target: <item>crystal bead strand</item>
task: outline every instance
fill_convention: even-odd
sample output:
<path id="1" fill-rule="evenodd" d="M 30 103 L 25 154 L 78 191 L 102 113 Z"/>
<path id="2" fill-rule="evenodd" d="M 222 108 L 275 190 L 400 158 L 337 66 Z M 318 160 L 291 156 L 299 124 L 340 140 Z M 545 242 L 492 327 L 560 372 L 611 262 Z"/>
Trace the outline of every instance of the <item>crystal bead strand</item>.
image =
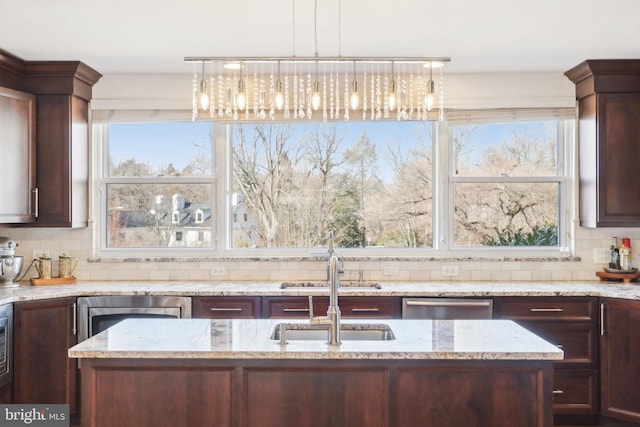
<path id="1" fill-rule="evenodd" d="M 306 106 L 306 114 L 308 119 L 312 119 L 312 108 L 311 104 L 312 90 L 311 83 L 312 79 L 311 77 L 310 70 L 307 75 L 306 90 L 305 94 Z"/>
<path id="2" fill-rule="evenodd" d="M 259 118 L 259 84 L 258 79 L 257 72 L 254 72 L 253 83 L 253 114 L 255 119 Z"/>
<path id="3" fill-rule="evenodd" d="M 326 73 L 323 73 L 322 93 L 322 97 L 323 121 L 325 124 L 328 120 L 327 97 L 327 80 Z"/>
<path id="4" fill-rule="evenodd" d="M 231 107 L 232 97 L 233 91 L 232 93 L 231 79 L 229 75 L 226 80 L 227 99 L 226 102 L 225 114 L 228 118 L 232 115 L 232 111 Z"/>
<path id="5" fill-rule="evenodd" d="M 275 78 L 273 74 L 274 73 L 270 73 L 269 78 L 269 116 L 273 121 L 275 118 L 275 107 L 274 103 L 275 91 Z"/>
<path id="6" fill-rule="evenodd" d="M 362 87 L 363 97 L 362 118 L 364 120 L 366 120 L 367 114 L 367 100 L 368 102 L 367 95 L 367 74 L 366 69 L 363 74 L 363 83 Z"/>
<path id="7" fill-rule="evenodd" d="M 224 114 L 223 110 L 224 100 L 224 94 L 225 90 L 224 81 L 222 74 L 219 74 L 218 79 L 218 116 L 222 118 Z"/>
<path id="8" fill-rule="evenodd" d="M 213 71 L 210 76 L 209 93 L 210 104 L 209 113 L 209 114 L 212 119 L 215 115 L 216 110 L 215 105 L 215 79 Z"/>
<path id="9" fill-rule="evenodd" d="M 304 77 L 300 75 L 299 80 L 299 108 L 298 115 L 301 119 L 305 117 L 305 106 L 306 102 L 305 93 L 305 86 Z"/>
<path id="10" fill-rule="evenodd" d="M 380 120 L 382 117 L 382 99 L 381 80 L 381 76 L 379 72 L 378 72 L 376 80 L 376 120 Z"/>
<path id="11" fill-rule="evenodd" d="M 416 90 L 417 90 L 416 105 L 416 119 L 421 120 L 425 120 L 426 108 L 426 100 L 425 96 L 427 91 L 424 91 L 425 86 L 423 83 L 424 80 L 422 74 L 417 75 Z"/>
<path id="12" fill-rule="evenodd" d="M 369 80 L 372 80 L 369 84 L 370 88 L 369 89 L 369 115 L 372 121 L 376 119 L 376 76 L 372 70 Z"/>
<path id="13" fill-rule="evenodd" d="M 370 78 L 370 114 L 371 120 L 376 120 L 375 113 L 375 105 L 376 107 L 375 100 L 375 75 L 372 71 Z"/>
<path id="14" fill-rule="evenodd" d="M 332 120 L 334 119 L 335 99 L 335 88 L 334 81 L 333 70 L 331 67 L 330 74 L 330 82 L 329 95 L 330 99 L 329 114 L 330 119 Z"/>
<path id="15" fill-rule="evenodd" d="M 409 119 L 413 118 L 414 108 L 415 95 L 414 78 L 413 72 L 410 69 L 409 82 L 409 110 L 408 117 Z"/>
<path id="16" fill-rule="evenodd" d="M 385 119 L 389 119 L 389 79 L 385 72 L 385 74 L 383 82 L 383 93 L 382 97 L 383 101 L 383 115 Z"/>
<path id="17" fill-rule="evenodd" d="M 238 110 L 237 95 L 238 97 L 237 91 L 233 97 L 233 99 L 230 95 L 230 99 L 232 98 L 233 102 L 231 102 L 231 113 L 227 112 L 227 116 L 229 116 L 233 118 L 233 120 L 237 120 L 238 118 Z M 231 82 L 229 82 L 229 86 L 231 89 Z M 233 87 L 237 87 L 237 84 L 234 84 Z"/>
<path id="18" fill-rule="evenodd" d="M 441 67 L 440 70 L 440 75 L 438 91 L 439 114 L 439 121 L 444 121 L 444 77 L 443 68 L 445 67 Z"/>
<path id="19" fill-rule="evenodd" d="M 345 88 L 344 97 L 344 120 L 347 121 L 349 120 L 349 110 L 350 106 L 349 97 L 349 85 L 350 87 L 348 76 L 348 66 L 346 66 L 345 69 L 345 73 L 344 84 Z"/>
<path id="20" fill-rule="evenodd" d="M 293 101 L 294 119 L 298 119 L 298 79 L 297 75 L 294 70 L 293 85 Z"/>
<path id="21" fill-rule="evenodd" d="M 335 120 L 339 119 L 340 113 L 340 97 L 339 76 L 339 72 L 338 67 L 336 64 L 335 85 L 336 83 L 335 92 L 335 106 L 336 108 L 334 116 Z"/>
<path id="22" fill-rule="evenodd" d="M 259 106 L 260 110 L 259 112 L 259 116 L 261 120 L 265 119 L 267 115 L 265 110 L 266 108 L 266 85 L 263 74 L 262 74 L 259 82 L 260 86 L 259 97 Z"/>
<path id="23" fill-rule="evenodd" d="M 401 107 L 398 111 L 398 120 L 402 120 L 405 119 L 406 115 L 406 109 L 407 107 L 406 102 L 406 98 L 407 84 L 405 79 L 401 79 Z"/>
<path id="24" fill-rule="evenodd" d="M 244 114 L 246 120 L 249 120 L 251 117 L 252 105 L 251 98 L 248 86 L 246 84 L 244 89 L 245 93 Z M 249 71 L 247 68 L 247 76 L 249 76 Z"/>
<path id="25" fill-rule="evenodd" d="M 192 87 L 193 91 L 192 104 L 192 121 L 195 121 L 198 117 L 198 84 L 197 73 L 195 70 L 196 68 L 194 63 L 193 70 L 193 78 Z"/>
<path id="26" fill-rule="evenodd" d="M 284 84 L 284 118 L 290 118 L 290 110 L 289 112 L 290 107 L 289 88 L 289 77 L 285 75 Z"/>

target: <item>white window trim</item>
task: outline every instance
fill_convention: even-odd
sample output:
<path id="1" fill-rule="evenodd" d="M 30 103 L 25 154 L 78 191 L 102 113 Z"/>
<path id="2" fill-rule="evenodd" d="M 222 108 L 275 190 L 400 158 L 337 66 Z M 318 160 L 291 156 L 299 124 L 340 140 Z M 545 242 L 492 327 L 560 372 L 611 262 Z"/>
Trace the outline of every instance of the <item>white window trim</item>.
<path id="1" fill-rule="evenodd" d="M 104 142 L 108 135 L 108 126 L 94 122 L 92 137 L 92 174 L 93 178 L 92 194 L 92 214 L 94 229 L 94 257 L 124 258 L 135 257 L 192 257 L 213 258 L 236 257 L 244 258 L 265 257 L 314 257 L 323 255 L 323 248 L 239 249 L 231 248 L 233 224 L 233 215 L 231 203 L 232 163 L 227 135 L 229 127 L 220 122 L 214 129 L 214 181 L 212 187 L 212 248 L 107 248 L 106 243 L 106 201 L 102 192 L 106 184 L 104 176 L 108 164 Z M 570 257 L 572 250 L 572 226 L 571 219 L 576 217 L 575 208 L 576 183 L 574 157 L 569 155 L 576 152 L 575 135 L 575 126 L 565 126 L 563 150 L 559 155 L 566 178 L 552 177 L 561 184 L 560 205 L 560 246 L 552 248 L 509 248 L 477 247 L 462 248 L 452 246 L 453 228 L 451 219 L 453 214 L 451 186 L 458 180 L 448 174 L 452 163 L 449 155 L 447 122 L 435 124 L 435 133 L 440 142 L 433 144 L 435 164 L 433 172 L 435 205 L 433 211 L 433 248 L 340 248 L 340 254 L 345 256 L 375 258 L 404 257 L 427 258 L 512 257 L 525 257 Z M 526 110 L 494 110 L 495 117 L 491 111 L 483 111 L 481 121 L 500 121 L 500 115 L 507 114 L 513 117 L 514 111 L 526 116 Z M 575 118 L 567 113 L 571 109 L 546 109 L 557 114 L 557 118 Z M 451 116 L 454 122 L 467 116 L 453 112 Z M 544 111 L 544 109 L 534 109 L 530 111 L 531 117 Z M 179 178 L 188 183 L 190 178 Z M 534 180 L 529 177 L 526 182 Z M 224 170 L 224 174 L 216 173 Z"/>

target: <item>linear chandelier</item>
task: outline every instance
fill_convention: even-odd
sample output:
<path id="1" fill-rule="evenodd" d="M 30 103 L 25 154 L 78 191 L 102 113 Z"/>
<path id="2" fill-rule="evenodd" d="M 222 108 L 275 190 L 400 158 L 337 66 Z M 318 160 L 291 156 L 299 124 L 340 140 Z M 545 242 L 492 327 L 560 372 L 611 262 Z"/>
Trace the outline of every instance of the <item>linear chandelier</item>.
<path id="1" fill-rule="evenodd" d="M 238 121 L 293 120 L 310 119 L 328 121 L 357 119 L 368 120 L 394 119 L 399 120 L 442 120 L 444 109 L 444 65 L 451 59 L 441 57 L 321 57 L 309 57 L 184 57 L 185 62 L 193 64 L 192 120 L 207 117 L 224 121 Z"/>

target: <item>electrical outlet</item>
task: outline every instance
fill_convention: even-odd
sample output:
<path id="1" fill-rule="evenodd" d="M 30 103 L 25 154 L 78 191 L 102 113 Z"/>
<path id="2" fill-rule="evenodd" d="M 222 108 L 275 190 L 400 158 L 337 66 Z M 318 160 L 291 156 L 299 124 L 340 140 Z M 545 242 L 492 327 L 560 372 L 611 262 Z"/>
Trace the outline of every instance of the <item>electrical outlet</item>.
<path id="1" fill-rule="evenodd" d="M 457 276 L 459 272 L 458 266 L 442 266 L 442 267 L 441 271 L 443 276 Z"/>
<path id="2" fill-rule="evenodd" d="M 211 275 L 214 276 L 223 276 L 227 274 L 227 271 L 225 267 L 213 267 L 211 270 Z"/>
<path id="3" fill-rule="evenodd" d="M 399 265 L 388 265 L 383 267 L 383 274 L 387 276 L 392 276 L 401 274 L 400 273 L 400 269 Z"/>
<path id="4" fill-rule="evenodd" d="M 597 247 L 593 249 L 593 251 L 594 263 L 599 264 L 608 264 L 610 259 L 609 249 L 605 248 L 597 248 Z"/>

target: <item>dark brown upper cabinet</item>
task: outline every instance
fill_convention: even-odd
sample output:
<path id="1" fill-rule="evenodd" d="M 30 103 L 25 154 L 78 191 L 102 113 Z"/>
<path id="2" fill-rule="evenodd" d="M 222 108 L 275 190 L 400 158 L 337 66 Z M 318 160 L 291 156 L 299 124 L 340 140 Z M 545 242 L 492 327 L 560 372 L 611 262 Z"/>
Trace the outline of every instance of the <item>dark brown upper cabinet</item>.
<path id="1" fill-rule="evenodd" d="M 640 226 L 640 181 L 637 177 L 640 170 L 640 60 L 587 60 L 568 71 L 564 74 L 576 85 L 576 97 L 578 101 L 580 217 L 580 224 L 584 227 L 629 227 Z"/>
<path id="2" fill-rule="evenodd" d="M 35 188 L 37 188 L 37 199 L 33 202 L 36 215 L 35 221 L 26 225 L 32 227 L 86 227 L 88 222 L 89 164 L 89 105 L 92 95 L 92 88 L 102 75 L 80 61 L 24 61 L 0 49 L 0 86 L 29 93 L 36 96 L 35 121 Z"/>

